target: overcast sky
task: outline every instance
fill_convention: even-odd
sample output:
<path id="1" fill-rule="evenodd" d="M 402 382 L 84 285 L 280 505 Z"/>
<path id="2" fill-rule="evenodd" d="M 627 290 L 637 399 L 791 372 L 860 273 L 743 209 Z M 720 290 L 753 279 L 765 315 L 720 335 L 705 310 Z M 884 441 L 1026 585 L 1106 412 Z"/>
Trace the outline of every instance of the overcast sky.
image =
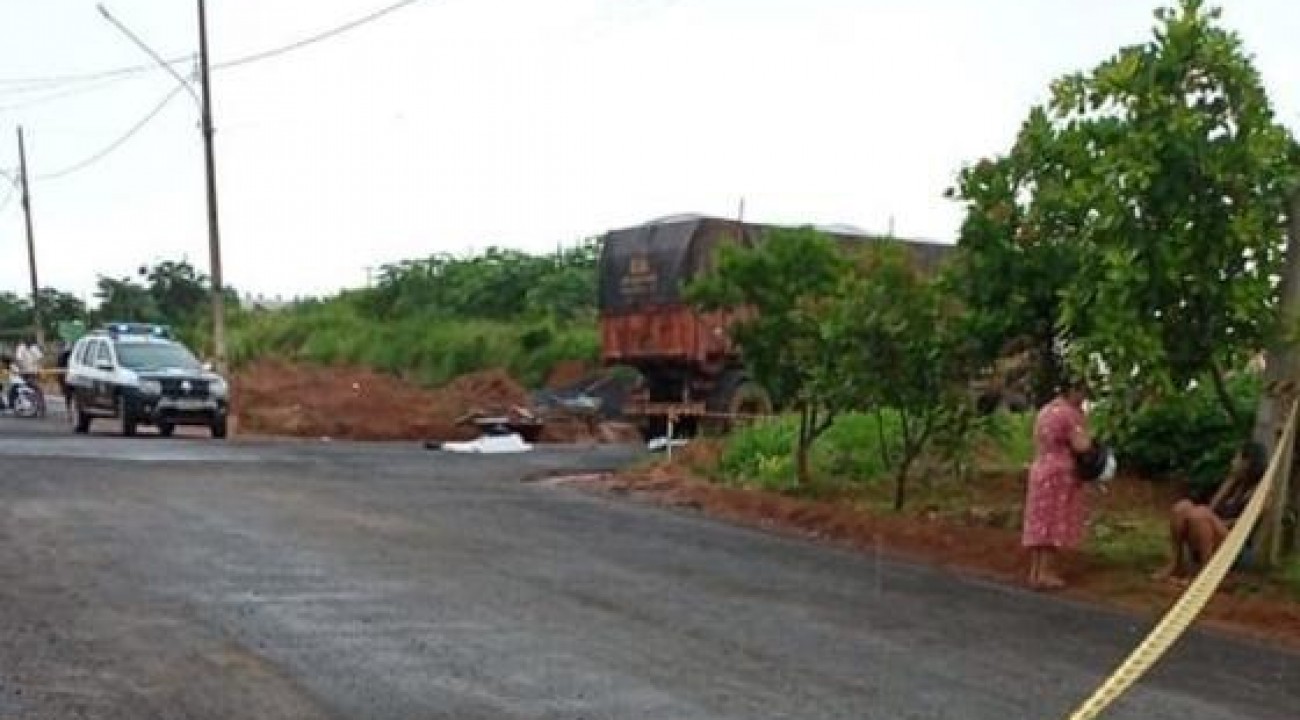
<path id="1" fill-rule="evenodd" d="M 461 252 L 494 244 L 541 252 L 613 228 L 683 211 L 734 216 L 743 196 L 748 220 L 790 223 L 846 223 L 907 236 L 953 242 L 960 212 L 941 195 L 963 164 L 1006 148 L 1031 104 L 1041 100 L 1051 78 L 1091 66 L 1122 45 L 1148 38 L 1155 3 L 1131 0 L 424 0 L 362 28 L 278 58 L 216 72 L 214 86 L 222 237 L 227 280 L 242 290 L 273 294 L 325 293 L 365 283 L 365 267 L 441 251 Z M 78 172 L 32 186 L 41 282 L 90 296 L 97 274 L 124 275 L 142 263 L 185 257 L 208 269 L 201 142 L 196 104 L 182 93 L 120 149 Z M 13 126 L 26 126 L 31 173 L 48 176 L 96 154 L 148 113 L 177 83 L 161 71 L 117 81 L 36 90 L 8 80 L 112 69 L 149 60 L 97 13 L 94 0 L 0 0 L 0 170 L 18 166 Z M 281 45 L 367 14 L 393 0 L 209 0 L 212 55 L 218 61 Z M 1225 21 L 1244 35 L 1284 123 L 1300 128 L 1300 10 L 1287 0 L 1225 0 Z M 195 3 L 184 0 L 104 0 L 111 11 L 166 57 L 196 50 Z M 9 202 L 0 212 L 0 290 L 27 292 L 26 257 L 18 202 Z"/>

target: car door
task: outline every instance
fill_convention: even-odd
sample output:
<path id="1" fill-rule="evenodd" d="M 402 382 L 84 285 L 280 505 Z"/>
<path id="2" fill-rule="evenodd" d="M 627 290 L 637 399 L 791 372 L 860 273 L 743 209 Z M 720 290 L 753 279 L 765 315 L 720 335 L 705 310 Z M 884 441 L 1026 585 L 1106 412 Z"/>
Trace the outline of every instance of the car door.
<path id="1" fill-rule="evenodd" d="M 74 400 L 84 408 L 91 405 L 93 397 L 93 359 L 96 341 L 89 339 L 84 339 L 77 344 L 71 357 L 67 371 L 68 392 L 72 394 Z"/>
<path id="2" fill-rule="evenodd" d="M 97 340 L 91 368 L 93 383 L 93 406 L 101 410 L 112 411 L 116 409 L 115 389 L 113 380 L 115 375 L 115 364 L 109 343 L 102 340 Z"/>

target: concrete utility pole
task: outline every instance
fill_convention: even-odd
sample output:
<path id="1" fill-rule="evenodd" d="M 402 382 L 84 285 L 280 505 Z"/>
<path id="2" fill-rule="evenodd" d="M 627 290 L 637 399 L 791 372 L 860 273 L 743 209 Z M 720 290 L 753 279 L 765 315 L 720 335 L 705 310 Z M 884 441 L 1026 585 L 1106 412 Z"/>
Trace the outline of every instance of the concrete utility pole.
<path id="1" fill-rule="evenodd" d="M 202 93 L 202 130 L 204 141 L 207 206 L 211 281 L 212 285 L 213 345 L 216 364 L 219 369 L 226 370 L 226 355 L 223 275 L 221 257 L 212 114 L 210 71 L 205 0 L 197 0 Z"/>
<path id="2" fill-rule="evenodd" d="M 211 108 L 210 63 L 208 48 L 206 5 L 205 0 L 198 0 L 197 5 L 200 57 L 201 94 L 196 94 L 190 82 L 180 76 L 174 68 L 112 15 L 101 3 L 98 7 L 101 14 L 147 54 L 162 68 L 172 75 L 200 106 L 202 134 L 204 143 L 206 200 L 209 244 L 214 359 L 218 368 L 225 370 L 226 356 L 223 272 L 221 258 L 212 113 Z"/>
<path id="3" fill-rule="evenodd" d="M 1291 196 L 1285 264 L 1279 289 L 1282 335 L 1276 346 L 1268 349 L 1265 371 L 1265 390 L 1257 412 L 1253 436 L 1272 456 L 1292 402 L 1300 397 L 1300 357 L 1294 339 L 1296 330 L 1300 328 L 1300 189 Z M 1257 530 L 1256 547 L 1260 559 L 1267 566 L 1276 566 L 1284 551 L 1295 550 L 1297 527 L 1291 526 L 1289 535 L 1286 530 L 1287 511 L 1300 508 L 1300 483 L 1295 483 L 1295 461 L 1300 459 L 1300 454 L 1291 452 L 1292 462 L 1281 467 L 1276 491 Z"/>
<path id="4" fill-rule="evenodd" d="M 20 166 L 20 178 L 21 204 L 24 213 L 32 299 L 34 336 L 38 345 L 43 347 L 45 342 L 40 297 L 32 217 L 28 176 L 23 128 L 19 125 L 17 132 Z"/>

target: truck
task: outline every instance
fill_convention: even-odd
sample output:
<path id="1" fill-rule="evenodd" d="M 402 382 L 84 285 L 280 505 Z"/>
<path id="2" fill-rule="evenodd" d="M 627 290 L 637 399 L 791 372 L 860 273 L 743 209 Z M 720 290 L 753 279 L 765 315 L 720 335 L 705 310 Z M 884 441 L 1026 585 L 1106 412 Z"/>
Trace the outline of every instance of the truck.
<path id="1" fill-rule="evenodd" d="M 746 311 L 736 308 L 702 313 L 684 300 L 686 285 L 715 268 L 718 247 L 726 243 L 749 247 L 761 242 L 773 226 L 699 215 L 674 216 L 608 232 L 603 239 L 599 265 L 598 300 L 602 364 L 607 367 L 623 366 L 635 369 L 640 377 L 637 389 L 624 405 L 623 415 L 636 421 L 646 437 L 660 437 L 673 425 L 674 436 L 705 428 L 725 429 L 737 421 L 772 413 L 774 407 L 768 392 L 747 373 L 739 349 L 730 337 L 729 328 Z M 924 272 L 935 272 L 953 246 L 934 242 L 904 240 L 916 263 Z M 880 240 L 846 227 L 822 229 L 845 247 Z"/>

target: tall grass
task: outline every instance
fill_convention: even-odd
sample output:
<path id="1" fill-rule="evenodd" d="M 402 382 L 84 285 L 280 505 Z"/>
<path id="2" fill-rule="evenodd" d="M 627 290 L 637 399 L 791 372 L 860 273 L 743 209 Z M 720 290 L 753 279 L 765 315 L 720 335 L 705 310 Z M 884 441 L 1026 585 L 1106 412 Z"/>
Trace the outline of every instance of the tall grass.
<path id="1" fill-rule="evenodd" d="M 371 319 L 349 303 L 335 300 L 279 312 L 241 313 L 231 320 L 228 344 L 230 360 L 238 366 L 258 359 L 275 358 L 320 364 L 355 364 L 397 374 L 431 386 L 441 385 L 459 375 L 487 368 L 503 368 L 527 385 L 539 385 L 553 366 L 561 360 L 596 360 L 599 348 L 595 321 L 558 324 L 543 320 L 523 322 L 447 318 L 430 313 L 389 319 Z"/>

